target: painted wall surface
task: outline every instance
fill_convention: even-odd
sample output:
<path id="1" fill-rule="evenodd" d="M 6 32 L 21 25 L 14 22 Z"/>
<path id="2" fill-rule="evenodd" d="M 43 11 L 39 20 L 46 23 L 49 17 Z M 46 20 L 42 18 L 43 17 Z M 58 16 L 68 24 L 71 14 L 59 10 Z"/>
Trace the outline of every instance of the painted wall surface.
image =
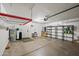
<path id="1" fill-rule="evenodd" d="M 0 29 L 0 57 L 2 55 L 5 49 L 6 45 L 7 45 L 9 40 L 7 39 L 9 38 L 8 35 L 8 31 L 7 31 L 4 29 Z"/>
<path id="2" fill-rule="evenodd" d="M 42 24 L 40 24 L 31 22 L 25 25 L 26 26 L 22 26 L 16 25 L 15 29 L 16 28 L 19 28 L 19 31 L 17 31 L 17 38 L 19 38 L 19 32 L 22 32 L 22 37 L 24 38 L 28 37 L 32 37 L 32 33 L 37 32 L 39 38 L 41 36 L 42 26 Z"/>
<path id="3" fill-rule="evenodd" d="M 7 45 L 9 41 L 8 39 L 9 37 L 9 33 L 6 29 L 7 26 L 5 25 L 9 25 L 3 21 L 1 17 L 0 19 L 0 57 L 2 55 L 5 49 L 5 48 Z M 6 12 L 3 6 L 0 4 L 0 12 Z"/>
<path id="4" fill-rule="evenodd" d="M 33 23 L 32 22 L 31 29 L 31 33 L 37 32 L 39 38 L 41 35 L 41 33 L 43 24 Z"/>

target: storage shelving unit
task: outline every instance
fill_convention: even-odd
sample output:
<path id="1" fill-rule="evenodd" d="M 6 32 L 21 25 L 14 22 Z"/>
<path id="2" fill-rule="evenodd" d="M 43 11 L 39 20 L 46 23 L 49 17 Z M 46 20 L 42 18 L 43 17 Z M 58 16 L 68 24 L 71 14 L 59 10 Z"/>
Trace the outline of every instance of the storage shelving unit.
<path id="1" fill-rule="evenodd" d="M 71 27 L 71 29 L 72 33 L 70 34 L 64 34 L 64 40 L 69 40 L 70 38 L 73 42 L 74 40 L 74 26 L 72 25 L 68 25 L 64 26 L 64 30 L 65 28 L 66 27 Z"/>
<path id="2" fill-rule="evenodd" d="M 48 37 L 54 38 L 57 39 L 67 40 L 70 39 L 73 41 L 74 41 L 74 26 L 72 25 L 65 25 L 61 26 L 47 26 L 46 29 L 47 34 L 48 32 Z M 68 28 L 66 27 L 71 27 L 71 29 L 72 33 L 70 34 L 68 34 L 64 33 L 65 28 Z"/>

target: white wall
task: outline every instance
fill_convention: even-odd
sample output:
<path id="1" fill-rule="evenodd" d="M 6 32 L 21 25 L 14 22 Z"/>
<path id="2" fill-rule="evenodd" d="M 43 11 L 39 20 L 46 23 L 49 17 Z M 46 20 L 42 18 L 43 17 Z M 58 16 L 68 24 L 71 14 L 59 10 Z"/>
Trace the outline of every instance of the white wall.
<path id="1" fill-rule="evenodd" d="M 31 25 L 31 33 L 37 32 L 37 33 L 40 38 L 42 29 L 43 24 L 37 23 L 32 23 L 33 27 Z"/>
<path id="2" fill-rule="evenodd" d="M 0 29 L 0 57 L 2 55 L 4 51 L 6 46 L 7 46 L 9 40 L 8 39 L 8 31 L 7 31 L 4 29 Z"/>
<path id="3" fill-rule="evenodd" d="M 7 30 L 6 29 L 7 26 L 5 25 L 9 25 L 3 21 L 2 22 L 2 18 L 0 18 L 0 57 L 2 55 L 5 49 L 5 48 L 7 45 L 9 41 L 8 38 L 9 38 L 9 34 Z M 0 4 L 0 12 L 6 12 L 4 7 Z"/>
<path id="4" fill-rule="evenodd" d="M 79 18 L 74 18 L 76 19 L 70 19 L 61 21 L 61 20 L 57 22 L 51 22 L 47 24 L 44 25 L 46 26 L 50 26 L 51 24 L 51 26 L 64 25 L 74 25 L 75 27 L 74 36 L 75 40 L 78 40 L 77 36 L 78 38 L 79 35 Z M 71 41 L 71 40 L 70 39 L 70 41 Z"/>
<path id="5" fill-rule="evenodd" d="M 17 24 L 15 28 L 19 28 L 19 30 L 17 34 L 18 39 L 19 37 L 19 35 L 18 35 L 21 30 L 22 34 L 23 39 L 24 38 L 28 37 L 32 37 L 32 33 L 37 32 L 39 37 L 41 36 L 42 26 L 44 24 L 40 24 L 31 22 L 23 26 L 18 25 Z"/>

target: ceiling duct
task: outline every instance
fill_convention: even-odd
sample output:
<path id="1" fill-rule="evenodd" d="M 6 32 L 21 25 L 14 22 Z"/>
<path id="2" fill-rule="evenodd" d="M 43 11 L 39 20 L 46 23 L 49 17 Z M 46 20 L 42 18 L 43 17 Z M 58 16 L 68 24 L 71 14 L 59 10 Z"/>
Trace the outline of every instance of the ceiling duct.
<path id="1" fill-rule="evenodd" d="M 22 25 L 24 25 L 32 21 L 32 19 L 23 17 L 18 16 L 9 14 L 4 13 L 0 13 L 0 16 L 8 17 L 10 18 L 14 18 L 15 20 L 15 18 L 20 20 L 25 21 L 23 20 L 27 21 L 27 23 L 23 23 Z M 7 21 L 6 18 L 5 20 Z M 0 18 L 1 18 L 2 17 L 0 17 Z M 21 24 L 20 24 L 20 25 L 21 25 Z"/>
<path id="2" fill-rule="evenodd" d="M 75 8 L 79 7 L 79 5 L 75 5 L 77 6 L 74 6 L 65 10 L 62 11 L 55 14 L 49 16 L 45 16 L 44 21 L 47 21 L 49 17 L 50 18 L 56 16 L 62 13 L 66 12 Z"/>

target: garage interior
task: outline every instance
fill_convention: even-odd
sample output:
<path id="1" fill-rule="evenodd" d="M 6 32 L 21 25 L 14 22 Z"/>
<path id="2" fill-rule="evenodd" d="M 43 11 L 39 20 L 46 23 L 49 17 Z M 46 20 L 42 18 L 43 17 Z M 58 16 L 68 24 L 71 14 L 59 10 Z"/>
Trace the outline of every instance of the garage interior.
<path id="1" fill-rule="evenodd" d="M 79 3 L 0 3 L 0 44 L 1 42 L 0 47 L 0 56 L 79 56 Z"/>

